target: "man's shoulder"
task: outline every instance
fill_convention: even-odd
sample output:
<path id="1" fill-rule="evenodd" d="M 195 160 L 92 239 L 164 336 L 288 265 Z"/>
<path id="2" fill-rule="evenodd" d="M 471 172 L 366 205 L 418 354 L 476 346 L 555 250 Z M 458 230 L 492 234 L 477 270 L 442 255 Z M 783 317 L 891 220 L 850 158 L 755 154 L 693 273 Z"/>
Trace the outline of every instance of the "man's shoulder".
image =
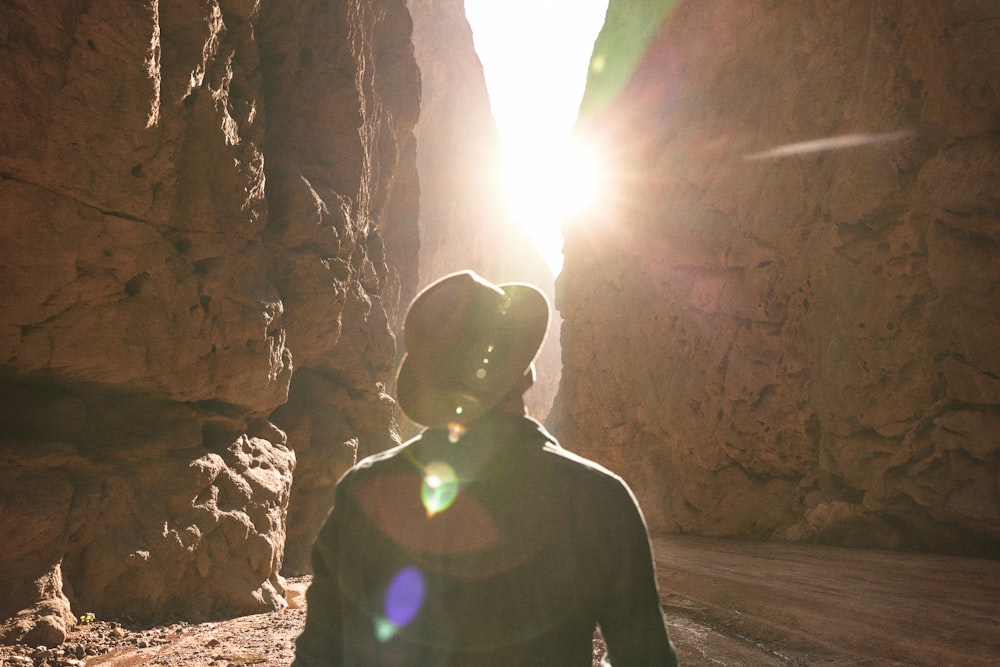
<path id="1" fill-rule="evenodd" d="M 347 484 L 389 468 L 400 465 L 404 461 L 406 451 L 417 438 L 369 456 L 359 461 L 346 471 L 340 479 L 339 484 Z"/>
<path id="2" fill-rule="evenodd" d="M 564 447 L 557 440 L 553 439 L 544 445 L 543 450 L 551 464 L 561 475 L 574 480 L 592 490 L 603 490 L 607 493 L 632 497 L 632 491 L 621 476 L 597 462 L 576 453 Z"/>
<path id="3" fill-rule="evenodd" d="M 587 474 L 595 476 L 606 477 L 621 481 L 621 478 L 615 473 L 597 462 L 582 456 L 568 449 L 557 441 L 553 440 L 545 444 L 544 449 L 546 453 L 562 461 L 562 464 L 569 469 L 579 470 L 582 474 Z"/>

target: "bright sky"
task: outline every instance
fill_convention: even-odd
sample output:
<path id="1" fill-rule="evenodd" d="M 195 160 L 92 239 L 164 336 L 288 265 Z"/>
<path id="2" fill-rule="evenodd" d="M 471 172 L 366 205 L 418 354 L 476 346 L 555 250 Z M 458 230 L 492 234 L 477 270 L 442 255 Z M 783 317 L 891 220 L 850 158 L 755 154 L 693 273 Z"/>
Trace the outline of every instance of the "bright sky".
<path id="1" fill-rule="evenodd" d="M 475 46 L 484 68 L 491 104 L 505 157 L 510 202 L 519 221 L 531 232 L 543 257 L 557 275 L 562 265 L 562 220 L 585 205 L 586 195 L 594 190 L 596 176 L 591 159 L 569 144 L 570 133 L 581 101 L 594 42 L 603 24 L 608 0 L 465 0 L 466 14 L 473 31 Z"/>

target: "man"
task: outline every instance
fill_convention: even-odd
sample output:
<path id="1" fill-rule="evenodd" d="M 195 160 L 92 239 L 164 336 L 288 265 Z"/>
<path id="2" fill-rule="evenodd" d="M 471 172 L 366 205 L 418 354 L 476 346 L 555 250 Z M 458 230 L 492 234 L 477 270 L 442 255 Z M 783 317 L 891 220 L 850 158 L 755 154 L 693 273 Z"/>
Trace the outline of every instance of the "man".
<path id="1" fill-rule="evenodd" d="M 314 580 L 307 594 L 307 623 L 298 640 L 294 667 L 321 665 L 504 666 L 583 667 L 592 663 L 592 633 L 599 624 L 614 667 L 676 665 L 676 658 L 660 609 L 648 535 L 637 503 L 623 480 L 596 464 L 565 451 L 541 425 L 526 416 L 522 395 L 534 381 L 533 361 L 545 335 L 550 310 L 545 296 L 532 286 L 520 284 L 493 285 L 470 271 L 445 276 L 418 295 L 406 315 L 403 333 L 406 352 L 397 377 L 398 402 L 405 415 L 428 429 L 408 443 L 361 461 L 338 482 L 333 510 L 315 543 L 313 557 Z"/>

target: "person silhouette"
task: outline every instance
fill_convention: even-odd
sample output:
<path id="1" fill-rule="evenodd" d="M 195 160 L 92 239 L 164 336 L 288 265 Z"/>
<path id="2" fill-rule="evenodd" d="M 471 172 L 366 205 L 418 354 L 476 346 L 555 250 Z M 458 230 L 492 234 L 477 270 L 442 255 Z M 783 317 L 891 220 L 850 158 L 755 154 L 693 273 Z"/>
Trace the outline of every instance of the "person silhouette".
<path id="1" fill-rule="evenodd" d="M 675 665 L 678 661 L 661 611 L 648 531 L 636 500 L 622 479 L 597 464 L 564 450 L 552 435 L 526 413 L 522 394 L 534 383 L 534 359 L 545 337 L 550 311 L 546 297 L 531 284 L 492 284 L 469 270 L 434 281 L 413 300 L 404 321 L 403 335 L 406 352 L 397 375 L 396 392 L 400 410 L 426 429 L 411 441 L 360 461 L 337 482 L 334 505 L 312 549 L 313 580 L 307 592 L 307 620 L 297 640 L 293 667 L 389 665 L 489 667 L 591 665 L 593 631 L 599 626 L 613 667 Z"/>

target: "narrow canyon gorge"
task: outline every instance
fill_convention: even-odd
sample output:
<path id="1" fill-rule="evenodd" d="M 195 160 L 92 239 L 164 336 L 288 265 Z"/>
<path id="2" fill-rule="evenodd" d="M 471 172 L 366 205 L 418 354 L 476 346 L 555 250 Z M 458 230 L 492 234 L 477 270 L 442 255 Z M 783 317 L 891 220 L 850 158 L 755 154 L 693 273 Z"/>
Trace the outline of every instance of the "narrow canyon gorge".
<path id="1" fill-rule="evenodd" d="M 662 565 L 661 584 L 683 598 L 669 613 L 706 623 L 728 598 L 699 599 L 682 582 L 688 539 L 733 538 L 753 544 L 962 559 L 995 578 L 1000 540 L 1000 6 L 990 0 L 719 0 L 612 0 L 596 46 L 575 132 L 598 151 L 609 177 L 597 207 L 566 222 L 564 271 L 555 278 L 503 205 L 498 188 L 499 140 L 462 0 L 77 0 L 66 2 L 0 2 L 0 481 L 0 644 L 61 645 L 83 614 L 148 624 L 281 612 L 289 602 L 288 578 L 308 575 L 311 543 L 331 506 L 335 481 L 359 458 L 389 448 L 414 432 L 392 398 L 402 312 L 419 289 L 443 273 L 471 267 L 493 281 L 532 281 L 550 296 L 555 311 L 529 407 L 568 448 L 616 470 L 632 486 L 658 544 L 682 560 Z M 997 627 L 1000 609 L 985 604 L 984 618 Z"/>

